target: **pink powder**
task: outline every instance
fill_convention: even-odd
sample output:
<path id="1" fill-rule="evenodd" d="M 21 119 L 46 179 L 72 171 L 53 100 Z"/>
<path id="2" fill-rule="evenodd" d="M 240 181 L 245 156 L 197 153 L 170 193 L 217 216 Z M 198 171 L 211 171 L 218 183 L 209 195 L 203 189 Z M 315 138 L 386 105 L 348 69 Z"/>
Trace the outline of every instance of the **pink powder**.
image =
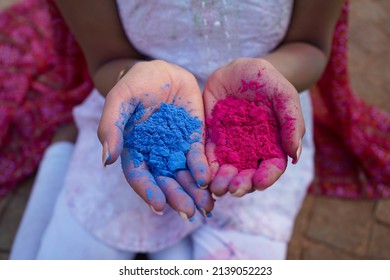
<path id="1" fill-rule="evenodd" d="M 252 101 L 250 101 L 232 96 L 229 96 L 225 99 L 217 102 L 211 114 L 211 118 L 206 120 L 208 127 L 208 136 L 212 142 L 216 144 L 215 154 L 219 164 L 231 164 L 240 170 L 253 168 L 257 169 L 260 163 L 264 160 L 275 158 L 284 158 L 280 145 L 280 138 L 279 125 L 272 112 L 272 109 L 258 96 Z"/>

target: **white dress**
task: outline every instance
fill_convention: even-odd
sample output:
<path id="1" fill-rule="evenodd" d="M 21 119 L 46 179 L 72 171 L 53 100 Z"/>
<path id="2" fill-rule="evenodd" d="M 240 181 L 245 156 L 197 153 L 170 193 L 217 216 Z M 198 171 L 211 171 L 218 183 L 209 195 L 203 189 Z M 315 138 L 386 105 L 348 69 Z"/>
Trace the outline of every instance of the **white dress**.
<path id="1" fill-rule="evenodd" d="M 293 229 L 294 221 L 313 176 L 313 160 L 314 148 L 312 137 L 311 103 L 307 92 L 300 94 L 307 132 L 303 140 L 303 151 L 298 165 L 289 164 L 287 170 L 277 183 L 265 191 L 252 193 L 242 198 L 237 198 L 227 195 L 216 202 L 212 218 L 206 219 L 197 212 L 194 223 L 185 221 L 171 209 L 166 210 L 163 216 L 156 216 L 144 201 L 133 191 L 124 178 L 119 160 L 106 168 L 101 167 L 101 145 L 97 138 L 96 133 L 104 102 L 104 100 L 95 89 L 84 103 L 77 107 L 74 111 L 75 120 L 79 128 L 79 136 L 65 183 L 68 206 L 76 219 L 87 231 L 105 243 L 121 250 L 139 252 L 152 252 L 164 249 L 176 243 L 185 236 L 192 235 L 195 241 L 202 242 L 203 227 L 224 242 L 229 249 L 229 258 L 267 258 L 267 248 L 260 248 L 266 239 L 279 244 L 284 255 Z M 238 57 L 260 57 L 272 51 L 281 41 L 285 35 L 291 17 L 293 0 L 198 1 L 194 0 L 139 1 L 116 0 L 126 34 L 137 50 L 151 58 L 162 59 L 186 68 L 196 76 L 202 89 L 208 76 L 218 67 Z M 215 258 L 225 258 L 222 252 Z M 275 258 L 269 253 L 270 258 Z"/>

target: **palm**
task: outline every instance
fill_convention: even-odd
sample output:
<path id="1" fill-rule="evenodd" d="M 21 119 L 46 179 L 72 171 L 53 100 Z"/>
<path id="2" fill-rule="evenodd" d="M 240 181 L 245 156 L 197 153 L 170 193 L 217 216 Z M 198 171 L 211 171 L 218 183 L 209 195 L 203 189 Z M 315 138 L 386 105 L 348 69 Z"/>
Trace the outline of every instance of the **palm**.
<path id="1" fill-rule="evenodd" d="M 194 77 L 190 73 L 179 67 L 162 61 L 141 62 L 132 67 L 128 72 L 107 95 L 103 112 L 99 127 L 99 136 L 103 144 L 103 148 L 108 150 L 107 164 L 113 163 L 121 155 L 124 175 L 131 186 L 152 208 L 156 212 L 160 212 L 164 209 L 166 202 L 183 216 L 192 217 L 196 207 L 209 212 L 213 206 L 208 191 L 200 189 L 197 185 L 206 186 L 209 181 L 209 169 L 204 151 L 203 140 L 203 133 L 195 132 L 198 140 L 192 143 L 186 156 L 185 168 L 169 178 L 158 172 L 153 175 L 146 161 L 136 162 L 131 149 L 123 145 L 123 139 L 135 131 L 143 123 L 151 119 L 152 114 L 160 108 L 162 103 L 173 104 L 177 107 L 184 108 L 192 117 L 196 117 L 203 124 L 204 114 L 201 93 Z M 139 112 L 142 107 L 142 116 L 138 118 Z M 199 127 L 203 130 L 203 125 Z"/>
<path id="2" fill-rule="evenodd" d="M 204 99 L 208 128 L 208 138 L 206 146 L 206 153 L 209 160 L 213 179 L 210 189 L 216 196 L 221 196 L 228 191 L 237 196 L 241 196 L 256 189 L 261 190 L 271 186 L 283 173 L 287 165 L 287 155 L 293 158 L 293 162 L 297 162 L 297 151 L 300 145 L 300 139 L 303 135 L 304 125 L 298 95 L 294 87 L 269 63 L 261 59 L 250 59 L 242 58 L 220 68 L 209 77 L 204 92 Z"/>

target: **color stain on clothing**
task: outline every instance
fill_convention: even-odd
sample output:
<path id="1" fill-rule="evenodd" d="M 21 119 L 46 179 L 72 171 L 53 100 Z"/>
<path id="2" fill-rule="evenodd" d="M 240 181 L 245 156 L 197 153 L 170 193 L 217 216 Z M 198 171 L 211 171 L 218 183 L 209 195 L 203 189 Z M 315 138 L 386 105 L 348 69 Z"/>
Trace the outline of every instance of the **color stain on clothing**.
<path id="1" fill-rule="evenodd" d="M 208 128 L 208 136 L 212 142 L 216 144 L 215 155 L 219 164 L 231 164 L 240 170 L 253 168 L 256 169 L 263 160 L 267 160 L 273 158 L 283 158 L 284 156 L 280 151 L 280 141 L 279 124 L 269 109 L 262 105 L 262 101 L 259 95 L 252 101 L 232 96 L 226 98 L 217 102 L 212 112 L 211 118 L 206 121 Z"/>
<path id="2" fill-rule="evenodd" d="M 174 177 L 176 172 L 179 170 L 187 168 L 186 161 L 186 155 L 189 150 L 192 143 L 199 141 L 199 135 L 201 131 L 202 122 L 197 117 L 193 117 L 188 114 L 184 108 L 177 107 L 172 104 L 162 103 L 159 109 L 153 113 L 150 117 L 143 121 L 139 121 L 143 118 L 145 111 L 144 107 L 140 105 L 125 126 L 124 141 L 124 147 L 129 149 L 131 157 L 134 163 L 135 167 L 139 167 L 142 162 L 145 162 L 153 176 L 161 176 Z"/>

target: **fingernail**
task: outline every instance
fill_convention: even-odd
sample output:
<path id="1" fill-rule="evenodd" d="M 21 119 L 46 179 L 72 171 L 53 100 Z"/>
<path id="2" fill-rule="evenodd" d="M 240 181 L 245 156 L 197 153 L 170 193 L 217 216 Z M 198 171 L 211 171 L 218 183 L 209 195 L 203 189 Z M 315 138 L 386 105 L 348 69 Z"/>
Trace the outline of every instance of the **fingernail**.
<path id="1" fill-rule="evenodd" d="M 197 184 L 199 188 L 203 190 L 207 189 L 208 185 L 203 186 L 199 184 Z"/>
<path id="2" fill-rule="evenodd" d="M 184 212 L 178 211 L 178 212 L 181 218 L 182 217 L 184 220 L 192 222 L 196 219 L 195 218 L 194 216 L 190 218 L 188 218 L 188 217 Z"/>
<path id="3" fill-rule="evenodd" d="M 299 145 L 297 150 L 295 158 L 294 158 L 292 163 L 295 164 L 297 163 L 301 155 L 302 149 L 302 142 L 300 138 L 299 143 Z"/>
<path id="4" fill-rule="evenodd" d="M 109 154 L 108 145 L 107 141 L 105 141 L 103 145 L 102 161 L 103 167 L 106 167 L 107 162 L 110 156 Z"/>
<path id="5" fill-rule="evenodd" d="M 202 189 L 206 189 L 207 188 L 207 184 L 206 186 L 202 186 L 203 184 L 203 180 L 199 179 L 197 182 L 198 187 Z"/>
<path id="6" fill-rule="evenodd" d="M 188 216 L 183 212 L 179 211 L 178 212 L 180 216 L 181 217 L 185 220 L 188 220 Z"/>
<path id="7" fill-rule="evenodd" d="M 202 212 L 202 213 L 204 217 L 209 218 L 213 217 L 212 216 L 212 213 L 211 212 L 207 213 L 206 213 L 205 209 L 201 208 L 198 209 Z"/>
<path id="8" fill-rule="evenodd" d="M 218 200 L 222 197 L 216 195 L 213 193 L 211 195 L 214 200 Z"/>
<path id="9" fill-rule="evenodd" d="M 232 193 L 233 196 L 238 197 L 242 197 L 245 193 L 245 191 L 241 189 L 236 190 L 234 193 Z"/>
<path id="10" fill-rule="evenodd" d="M 158 215 L 160 216 L 164 214 L 163 211 L 159 211 L 155 210 L 155 208 L 151 205 L 149 205 L 152 211 L 153 212 Z"/>

